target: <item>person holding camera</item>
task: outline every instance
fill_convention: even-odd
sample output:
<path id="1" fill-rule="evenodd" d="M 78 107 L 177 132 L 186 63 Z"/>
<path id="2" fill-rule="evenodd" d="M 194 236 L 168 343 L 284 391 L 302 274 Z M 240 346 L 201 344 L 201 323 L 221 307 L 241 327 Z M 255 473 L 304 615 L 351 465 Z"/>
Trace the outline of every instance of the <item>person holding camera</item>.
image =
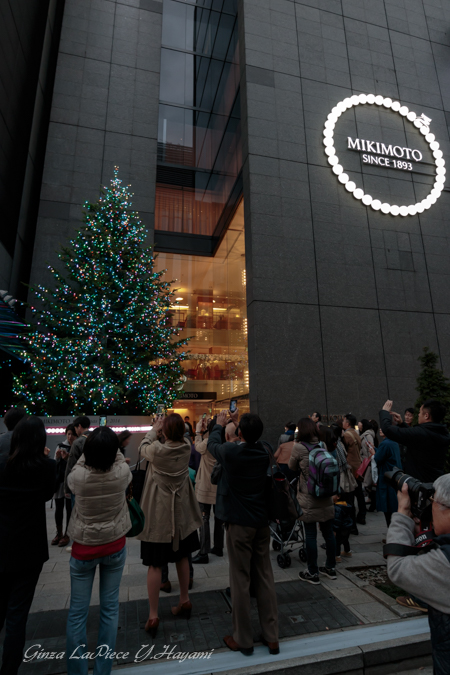
<path id="1" fill-rule="evenodd" d="M 437 400 L 429 399 L 422 404 L 418 417 L 418 425 L 409 428 L 401 426 L 402 422 L 401 415 L 392 411 L 393 400 L 387 400 L 380 412 L 380 427 L 386 437 L 406 447 L 406 451 L 403 463 L 405 473 L 423 482 L 432 482 L 444 473 L 444 468 L 450 443 L 450 434 L 444 422 L 446 411 L 445 406 Z"/>
<path id="2" fill-rule="evenodd" d="M 233 651 L 239 651 L 247 656 L 253 654 L 253 633 L 251 619 L 250 584 L 254 590 L 262 632 L 262 640 L 272 654 L 279 654 L 277 601 L 270 555 L 270 531 L 268 521 L 267 490 L 267 472 L 269 468 L 269 453 L 259 440 L 263 432 L 263 424 L 258 415 L 247 413 L 241 416 L 238 428 L 239 442 L 222 442 L 229 412 L 224 410 L 217 417 L 217 422 L 210 434 L 207 447 L 209 452 L 221 464 L 221 472 L 218 482 L 216 504 L 216 516 L 226 524 L 231 596 L 233 603 L 232 616 L 233 634 L 224 637 L 225 644 Z M 230 416 L 233 422 L 237 421 L 238 412 L 236 409 Z"/>
<path id="3" fill-rule="evenodd" d="M 207 445 L 209 435 L 216 423 L 216 416 L 209 422 L 205 419 L 198 422 L 196 430 L 195 446 L 201 457 L 200 463 L 196 477 L 195 492 L 202 513 L 203 523 L 200 532 L 200 551 L 192 560 L 193 564 L 209 564 L 209 552 L 219 557 L 223 557 L 224 539 L 224 523 L 214 515 L 214 546 L 211 550 L 210 517 L 212 508 L 216 514 L 216 498 L 217 486 L 211 482 L 211 475 L 215 462 L 214 457 L 208 452 Z"/>
<path id="4" fill-rule="evenodd" d="M 139 449 L 142 457 L 148 461 L 148 466 L 140 505 L 145 515 L 145 528 L 137 537 L 141 542 L 141 556 L 143 565 L 148 566 L 147 583 L 150 610 L 149 617 L 144 629 L 155 638 L 160 621 L 158 615 L 159 595 L 162 578 L 162 569 L 169 561 L 176 564 L 180 588 L 180 600 L 178 606 L 170 608 L 173 615 L 191 618 L 192 604 L 189 599 L 188 590 L 190 577 L 189 564 L 189 555 L 200 548 L 197 530 L 202 524 L 202 517 L 189 474 L 189 460 L 191 452 L 191 442 L 185 436 L 185 423 L 179 414 L 173 413 L 163 418 L 159 417 L 142 441 Z"/>
<path id="5" fill-rule="evenodd" d="M 66 442 L 59 443 L 56 449 L 55 455 L 57 476 L 56 489 L 54 496 L 55 504 L 55 522 L 57 531 L 56 535 L 51 542 L 52 546 L 66 547 L 70 542 L 67 532 L 72 510 L 72 505 L 71 498 L 65 496 L 64 489 L 65 476 L 67 463 L 71 448 L 73 443 L 77 437 L 74 426 L 70 424 L 65 428 L 66 438 Z M 66 527 L 63 535 L 64 508 L 66 511 Z"/>
<path id="6" fill-rule="evenodd" d="M 449 675 L 450 671 L 450 473 L 437 478 L 434 483 L 435 495 L 431 497 L 434 537 L 431 544 L 427 549 L 417 549 L 422 555 L 411 555 L 406 552 L 409 548 L 414 546 L 418 532 L 418 519 L 413 519 L 412 507 L 407 482 L 403 483 L 402 490 L 398 492 L 398 512 L 393 514 L 387 537 L 387 572 L 391 582 L 403 588 L 427 604 L 433 654 L 434 675 Z M 389 545 L 396 545 L 399 555 L 389 554 Z M 408 547 L 402 555 L 401 547 L 397 545 Z"/>
<path id="7" fill-rule="evenodd" d="M 118 628 L 119 612 L 119 590 L 126 558 L 126 536 L 132 526 L 125 492 L 132 479 L 131 472 L 120 450 L 117 436 L 108 426 L 99 426 L 87 438 L 83 445 L 83 452 L 67 477 L 68 486 L 75 498 L 75 504 L 69 524 L 68 533 L 73 541 L 70 563 L 71 595 L 67 621 L 66 640 L 67 669 L 68 675 L 88 675 L 88 661 L 69 657 L 87 643 L 86 628 L 94 579 L 98 567 L 100 580 L 100 617 L 98 637 L 98 647 L 105 644 L 114 652 Z M 94 666 L 94 675 L 107 675 L 111 672 L 112 660 L 105 655 L 97 655 Z"/>

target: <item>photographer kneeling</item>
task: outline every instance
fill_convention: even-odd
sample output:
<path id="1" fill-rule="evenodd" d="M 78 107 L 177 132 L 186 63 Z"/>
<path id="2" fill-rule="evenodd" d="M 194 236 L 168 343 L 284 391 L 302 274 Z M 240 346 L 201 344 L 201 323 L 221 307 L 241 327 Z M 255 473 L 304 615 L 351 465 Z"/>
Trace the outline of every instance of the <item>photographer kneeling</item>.
<path id="1" fill-rule="evenodd" d="M 434 483 L 435 493 L 432 498 L 432 517 L 434 536 L 431 550 L 418 555 L 387 555 L 387 570 L 390 580 L 429 605 L 429 621 L 433 653 L 434 675 L 450 675 L 450 473 L 438 478 Z M 401 492 L 398 492 L 398 512 L 393 514 L 387 537 L 387 545 L 399 544 L 409 547 L 415 546 L 416 525 L 411 512 L 411 503 L 408 491 L 408 485 L 404 482 Z"/>

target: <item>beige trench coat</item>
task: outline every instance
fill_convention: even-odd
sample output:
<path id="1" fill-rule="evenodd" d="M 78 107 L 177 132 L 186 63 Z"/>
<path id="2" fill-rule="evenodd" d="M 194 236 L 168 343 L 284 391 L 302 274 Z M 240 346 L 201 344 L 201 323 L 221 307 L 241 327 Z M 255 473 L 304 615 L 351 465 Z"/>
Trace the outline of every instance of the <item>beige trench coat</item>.
<path id="1" fill-rule="evenodd" d="M 179 547 L 179 541 L 184 539 L 202 525 L 202 517 L 190 478 L 188 468 L 191 449 L 190 443 L 186 441 L 178 442 L 168 440 L 163 444 L 157 440 L 157 432 L 151 431 L 146 434 L 140 446 L 141 456 L 149 461 L 142 497 L 140 504 L 145 516 L 145 526 L 143 532 L 136 537 L 143 541 L 158 543 L 168 543 L 173 542 L 173 550 L 177 551 Z"/>
<path id="2" fill-rule="evenodd" d="M 201 458 L 196 478 L 195 491 L 198 502 L 204 504 L 211 504 L 215 505 L 216 501 L 217 485 L 211 484 L 211 475 L 213 467 L 216 461 L 214 457 L 208 452 L 207 447 L 208 438 L 202 439 L 201 435 L 197 433 L 195 440 L 195 449 L 201 454 Z"/>
<path id="3" fill-rule="evenodd" d="M 299 519 L 307 523 L 316 522 L 326 522 L 334 517 L 334 505 L 332 497 L 319 498 L 308 493 L 307 487 L 307 483 L 309 475 L 309 450 L 301 443 L 294 442 L 291 457 L 288 463 L 289 468 L 294 471 L 300 471 L 300 478 L 298 484 L 298 501 L 303 510 L 303 514 Z"/>

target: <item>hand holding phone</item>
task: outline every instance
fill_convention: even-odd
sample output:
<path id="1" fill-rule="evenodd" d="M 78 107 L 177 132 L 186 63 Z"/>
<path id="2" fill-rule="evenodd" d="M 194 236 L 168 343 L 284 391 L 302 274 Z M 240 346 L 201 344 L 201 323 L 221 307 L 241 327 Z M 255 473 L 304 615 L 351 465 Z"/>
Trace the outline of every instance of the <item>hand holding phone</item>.
<path id="1" fill-rule="evenodd" d="M 230 402 L 230 406 L 229 410 L 230 414 L 236 413 L 235 412 L 237 408 L 237 399 L 231 399 Z"/>

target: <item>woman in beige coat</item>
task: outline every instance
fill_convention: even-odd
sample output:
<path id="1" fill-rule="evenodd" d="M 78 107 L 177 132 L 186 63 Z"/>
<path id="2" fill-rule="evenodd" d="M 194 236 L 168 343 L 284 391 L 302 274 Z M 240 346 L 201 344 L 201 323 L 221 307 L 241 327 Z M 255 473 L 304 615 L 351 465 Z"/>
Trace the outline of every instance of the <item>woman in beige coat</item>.
<path id="1" fill-rule="evenodd" d="M 180 415 L 174 413 L 156 422 L 151 431 L 147 433 L 140 446 L 141 456 L 149 461 L 140 507 L 145 515 L 145 526 L 143 531 L 138 537 L 141 541 L 141 557 L 144 565 L 148 566 L 147 583 L 150 608 L 149 618 L 144 629 L 155 636 L 159 624 L 158 611 L 159 594 L 161 583 L 161 567 L 169 562 L 175 562 L 180 586 L 180 601 L 177 607 L 172 608 L 172 614 L 190 617 L 192 606 L 188 596 L 189 574 L 188 554 L 199 549 L 199 542 L 197 530 L 202 524 L 201 514 L 189 476 L 190 442 L 184 437 L 185 425 Z"/>
<path id="2" fill-rule="evenodd" d="M 214 520 L 214 546 L 211 551 L 210 521 L 211 507 L 212 505 L 215 512 L 217 485 L 211 483 L 211 475 L 216 459 L 207 451 L 207 444 L 210 432 L 216 423 L 214 419 L 210 420 L 206 429 L 206 421 L 200 420 L 196 428 L 195 447 L 201 456 L 200 462 L 196 477 L 195 490 L 196 495 L 202 515 L 203 523 L 200 532 L 200 552 L 191 560 L 195 564 L 209 564 L 209 559 L 208 554 L 212 553 L 217 556 L 222 557 L 224 544 L 224 526 L 223 522 L 215 517 Z"/>
<path id="3" fill-rule="evenodd" d="M 300 478 L 298 484 L 298 500 L 303 512 L 301 519 L 304 523 L 306 542 L 307 565 L 308 569 L 299 573 L 299 579 L 316 585 L 320 583 L 319 572 L 331 579 L 337 579 L 335 568 L 336 544 L 333 531 L 334 509 L 332 497 L 319 498 L 308 493 L 307 484 L 309 473 L 309 455 L 311 450 L 319 446 L 314 422 L 309 418 L 303 418 L 299 421 L 297 435 L 289 462 L 289 468 L 293 471 L 300 471 Z M 327 557 L 326 566 L 319 568 L 317 564 L 318 557 L 317 540 L 317 522 L 325 540 Z"/>
<path id="4" fill-rule="evenodd" d="M 131 522 L 125 492 L 131 480 L 131 472 L 120 451 L 117 436 L 109 427 L 98 427 L 87 438 L 83 448 L 83 453 L 67 477 L 68 486 L 76 498 L 69 524 L 68 533 L 73 542 L 70 563 L 71 589 L 70 607 L 67 623 L 67 653 L 68 657 L 87 643 L 86 628 L 93 581 L 98 566 L 100 576 L 100 621 L 98 639 L 98 647 L 105 644 L 114 652 L 118 626 L 119 600 L 119 589 L 126 556 L 126 535 L 131 528 Z M 94 674 L 105 675 L 111 671 L 112 660 L 101 654 L 95 659 Z M 80 675 L 80 660 L 67 658 L 68 675 Z M 86 660 L 84 672 L 88 672 Z"/>

